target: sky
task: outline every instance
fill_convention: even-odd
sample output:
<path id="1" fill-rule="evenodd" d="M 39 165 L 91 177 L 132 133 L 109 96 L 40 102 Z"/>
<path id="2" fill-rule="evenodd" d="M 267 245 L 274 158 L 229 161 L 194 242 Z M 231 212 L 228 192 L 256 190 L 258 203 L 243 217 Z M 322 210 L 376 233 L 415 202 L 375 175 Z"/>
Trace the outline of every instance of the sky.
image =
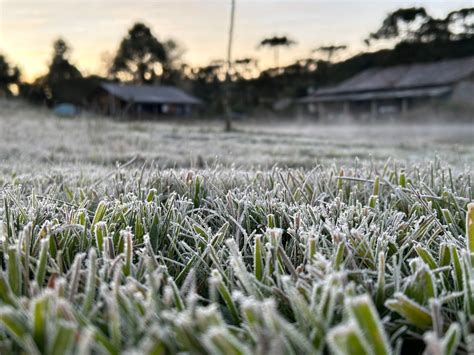
<path id="1" fill-rule="evenodd" d="M 113 54 L 129 28 L 138 20 L 150 26 L 154 34 L 161 40 L 173 38 L 185 49 L 183 60 L 194 66 L 206 65 L 212 60 L 225 58 L 229 20 L 230 0 L 0 0 L 0 53 L 6 54 L 10 61 L 18 65 L 23 73 L 24 79 L 28 80 L 45 73 L 51 57 L 53 40 L 61 36 L 72 46 L 71 60 L 85 74 L 104 73 L 104 58 Z M 474 6 L 474 0 L 424 1 L 380 0 L 320 0 L 236 0 L 236 15 L 234 49 L 234 58 L 257 57 L 260 69 L 272 66 L 273 58 L 271 51 L 257 48 L 259 41 L 267 36 L 286 35 L 297 41 L 297 45 L 288 50 L 281 50 L 280 65 L 289 64 L 300 58 L 309 58 L 312 49 L 327 44 L 345 44 L 349 46 L 346 55 L 354 54 L 364 49 L 363 39 L 378 28 L 387 13 L 401 7 L 424 6 L 434 16 L 443 16 L 455 9 Z"/>

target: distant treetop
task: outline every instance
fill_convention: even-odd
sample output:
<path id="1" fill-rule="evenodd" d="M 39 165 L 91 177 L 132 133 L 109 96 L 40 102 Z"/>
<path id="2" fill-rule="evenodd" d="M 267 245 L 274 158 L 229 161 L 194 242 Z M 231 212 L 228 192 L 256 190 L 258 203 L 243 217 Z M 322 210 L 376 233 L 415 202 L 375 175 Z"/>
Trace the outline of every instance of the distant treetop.
<path id="1" fill-rule="evenodd" d="M 435 18 L 429 15 L 424 7 L 413 7 L 399 9 L 387 15 L 379 29 L 369 35 L 365 42 L 369 45 L 372 41 L 389 40 L 395 40 L 399 43 L 404 42 L 422 42 L 445 41 L 470 38 L 474 37 L 474 8 L 465 8 L 451 12 L 444 18 Z"/>
<path id="2" fill-rule="evenodd" d="M 4 95 L 11 95 L 12 93 L 10 87 L 13 84 L 17 84 L 20 82 L 20 78 L 21 74 L 19 69 L 9 63 L 4 55 L 0 54 L 0 97 Z"/>
<path id="3" fill-rule="evenodd" d="M 286 36 L 280 36 L 282 37 L 274 36 L 272 37 L 266 38 L 260 41 L 258 48 L 265 47 L 273 48 L 274 52 L 274 56 L 275 66 L 277 68 L 279 68 L 279 47 L 289 47 L 297 44 L 297 42 L 293 40 Z"/>
<path id="4" fill-rule="evenodd" d="M 135 23 L 132 27 L 122 41 L 116 54 L 109 72 L 116 79 L 141 83 L 153 82 L 162 74 L 164 66 L 168 58 L 165 44 L 161 42 L 154 36 L 149 27 L 142 23 Z M 168 42 L 168 49 L 175 45 Z"/>

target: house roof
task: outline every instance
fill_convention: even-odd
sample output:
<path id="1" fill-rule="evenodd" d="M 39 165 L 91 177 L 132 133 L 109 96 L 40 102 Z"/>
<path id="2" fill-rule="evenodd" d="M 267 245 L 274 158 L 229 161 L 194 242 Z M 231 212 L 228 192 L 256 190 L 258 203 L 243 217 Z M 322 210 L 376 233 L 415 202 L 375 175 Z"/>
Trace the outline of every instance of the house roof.
<path id="1" fill-rule="evenodd" d="M 159 104 L 190 104 L 194 105 L 201 104 L 200 100 L 173 86 L 157 85 L 143 85 L 129 84 L 107 83 L 102 83 L 101 87 L 109 93 L 125 101 L 138 103 Z"/>
<path id="2" fill-rule="evenodd" d="M 376 96 L 378 91 L 387 91 L 416 89 L 423 88 L 448 86 L 467 78 L 474 76 L 474 56 L 465 58 L 427 63 L 421 63 L 395 66 L 387 68 L 374 68 L 366 70 L 358 74 L 334 87 L 317 90 L 314 94 L 302 100 L 304 102 L 310 102 L 312 98 L 333 95 L 346 95 L 363 92 L 368 93 L 372 92 Z M 420 95 L 423 91 L 416 91 Z"/>
<path id="3" fill-rule="evenodd" d="M 399 99 L 404 98 L 427 97 L 439 97 L 449 93 L 452 91 L 452 87 L 448 85 L 449 86 L 444 86 L 420 88 L 406 89 L 382 90 L 377 90 L 356 92 L 340 93 L 329 94 L 310 96 L 304 98 L 300 100 L 300 103 L 331 102 L 335 102 L 343 100 L 352 101 L 363 101 L 375 99 Z"/>

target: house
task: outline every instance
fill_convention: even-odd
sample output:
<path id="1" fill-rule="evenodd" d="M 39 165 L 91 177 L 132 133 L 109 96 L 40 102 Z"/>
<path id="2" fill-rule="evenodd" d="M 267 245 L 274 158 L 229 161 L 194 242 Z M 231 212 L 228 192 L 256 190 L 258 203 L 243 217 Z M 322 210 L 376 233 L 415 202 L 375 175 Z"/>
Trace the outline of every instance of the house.
<path id="1" fill-rule="evenodd" d="M 371 119 L 402 114 L 413 108 L 434 103 L 451 101 L 469 105 L 474 103 L 474 57 L 458 59 L 427 63 L 421 63 L 383 68 L 374 68 L 366 70 L 345 81 L 334 87 L 320 89 L 298 101 L 307 111 L 321 118 L 350 117 L 361 119 Z"/>
<path id="2" fill-rule="evenodd" d="M 101 114 L 115 116 L 131 116 L 141 118 L 151 118 L 162 115 L 166 115 L 183 116 L 192 114 L 201 104 L 200 100 L 173 86 L 157 85 L 147 85 L 112 83 L 101 83 L 96 91 L 90 100 L 90 108 L 94 111 Z"/>

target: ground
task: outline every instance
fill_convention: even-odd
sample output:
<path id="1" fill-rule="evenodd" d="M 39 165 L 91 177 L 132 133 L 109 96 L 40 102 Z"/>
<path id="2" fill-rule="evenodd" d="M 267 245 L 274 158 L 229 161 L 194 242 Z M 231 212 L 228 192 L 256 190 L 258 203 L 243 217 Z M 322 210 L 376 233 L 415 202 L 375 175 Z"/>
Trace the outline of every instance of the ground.
<path id="1" fill-rule="evenodd" d="M 46 111 L 13 102 L 0 103 L 0 353 L 148 353 L 210 353 L 221 354 L 323 352 L 350 354 L 430 353 L 435 354 L 468 353 L 474 351 L 472 322 L 474 318 L 474 271 L 470 253 L 474 252 L 474 207 L 469 218 L 468 205 L 473 199 L 474 125 L 426 124 L 319 125 L 300 121 L 237 123 L 235 132 L 225 133 L 218 122 L 117 122 L 97 117 L 58 119 Z"/>
<path id="2" fill-rule="evenodd" d="M 110 166 L 128 161 L 136 156 L 138 162 L 153 161 L 162 167 L 181 167 L 198 166 L 200 162 L 247 168 L 259 165 L 267 168 L 277 164 L 282 167 L 302 167 L 311 169 L 317 163 L 353 164 L 356 159 L 382 162 L 390 158 L 405 164 L 409 162 L 427 162 L 439 157 L 444 163 L 460 167 L 471 162 L 474 157 L 473 124 L 456 124 L 450 123 L 431 125 L 420 122 L 411 125 L 373 124 L 360 126 L 316 125 L 312 123 L 287 120 L 280 122 L 264 122 L 260 124 L 236 124 L 236 133 L 223 133 L 223 124 L 216 122 L 188 122 L 175 125 L 170 119 L 165 123 L 137 122 L 115 122 L 109 119 L 89 117 L 74 119 L 64 119 L 52 117 L 49 111 L 41 111 L 21 105 L 15 111 L 15 104 L 10 103 L 7 108 L 0 106 L 0 157 L 4 166 L 30 165 L 54 167 L 59 165 L 70 166 L 77 171 L 78 165 Z"/>

